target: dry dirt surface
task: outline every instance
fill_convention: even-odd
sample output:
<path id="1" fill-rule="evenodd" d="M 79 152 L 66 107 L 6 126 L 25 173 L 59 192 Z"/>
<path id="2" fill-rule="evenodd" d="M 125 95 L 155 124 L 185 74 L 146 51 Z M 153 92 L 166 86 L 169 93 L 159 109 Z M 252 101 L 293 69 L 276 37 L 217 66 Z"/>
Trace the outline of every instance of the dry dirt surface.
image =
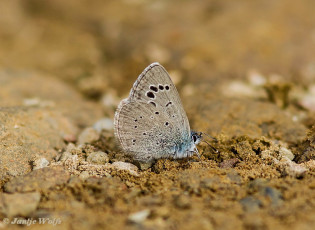
<path id="1" fill-rule="evenodd" d="M 314 1 L 259 0 L 161 1 L 122 0 L 68 1 L 13 0 L 0 2 L 0 229 L 97 229 L 215 229 L 265 229 L 294 230 L 315 229 L 315 27 Z M 151 164 L 140 164 L 125 154 L 118 146 L 113 132 L 113 117 L 119 101 L 127 96 L 133 83 L 144 68 L 155 61 L 161 63 L 169 72 L 179 92 L 193 130 L 205 132 L 216 139 L 204 138 L 216 151 L 203 142 L 197 146 L 202 158 L 195 156 L 182 160 L 161 159 Z"/>

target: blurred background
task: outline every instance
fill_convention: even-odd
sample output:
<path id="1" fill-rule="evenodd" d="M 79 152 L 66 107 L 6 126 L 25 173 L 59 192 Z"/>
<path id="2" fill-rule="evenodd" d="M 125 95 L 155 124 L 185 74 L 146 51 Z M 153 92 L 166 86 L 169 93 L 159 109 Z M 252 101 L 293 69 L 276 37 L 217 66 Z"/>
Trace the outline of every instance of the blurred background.
<path id="1" fill-rule="evenodd" d="M 226 90 L 225 95 L 231 92 L 233 97 L 239 93 L 253 96 L 256 92 L 246 86 L 237 84 L 227 85 L 232 80 L 248 80 L 255 84 L 264 83 L 269 75 L 274 76 L 282 82 L 289 82 L 304 88 L 315 82 L 315 27 L 314 0 L 292 1 L 280 0 L 240 1 L 228 0 L 192 1 L 184 0 L 165 1 L 122 0 L 68 1 L 13 0 L 0 2 L 0 66 L 6 70 L 21 70 L 31 73 L 40 73 L 38 78 L 24 82 L 17 88 L 18 81 L 12 82 L 11 86 L 17 91 L 24 91 L 23 97 L 41 96 L 47 98 L 47 93 L 42 91 L 52 91 L 54 102 L 59 95 L 60 101 L 70 95 L 60 95 L 60 91 L 66 91 L 57 84 L 45 86 L 46 79 L 43 73 L 68 85 L 89 100 L 115 107 L 121 98 L 128 94 L 133 82 L 145 67 L 153 62 L 159 62 L 167 68 L 184 98 L 193 96 L 197 99 L 203 97 L 220 96 L 223 86 Z M 17 92 L 7 94 L 1 93 L 0 96 L 9 98 Z M 17 103 L 7 100 L 1 105 L 12 105 Z"/>
<path id="2" fill-rule="evenodd" d="M 18 69 L 34 69 L 47 72 L 83 90 L 89 96 L 96 97 L 106 88 L 101 85 L 109 83 L 111 87 L 127 90 L 141 71 L 151 62 L 158 61 L 170 70 L 179 70 L 181 76 L 195 78 L 243 77 L 250 69 L 257 69 L 264 73 L 277 73 L 289 78 L 296 78 L 303 74 L 313 79 L 315 75 L 315 27 L 314 0 L 292 1 L 281 0 L 277 1 L 269 0 L 254 1 L 246 0 L 238 1 L 228 0 L 192 1 L 184 0 L 165 1 L 122 0 L 68 1 L 56 0 L 52 1 L 22 0 L 1 1 L 0 14 L 0 66 Z M 88 81 L 97 92 L 88 92 Z"/>

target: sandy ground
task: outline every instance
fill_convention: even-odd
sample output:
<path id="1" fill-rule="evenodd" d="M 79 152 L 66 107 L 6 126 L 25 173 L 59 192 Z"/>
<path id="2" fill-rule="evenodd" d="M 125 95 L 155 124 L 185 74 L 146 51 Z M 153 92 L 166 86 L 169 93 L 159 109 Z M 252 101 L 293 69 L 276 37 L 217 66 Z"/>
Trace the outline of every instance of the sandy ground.
<path id="1" fill-rule="evenodd" d="M 315 5 L 312 0 L 292 1 L 216 1 L 139 1 L 65 1 L 57 0 L 44 2 L 38 0 L 22 1 L 14 0 L 0 3 L 0 212 L 0 228 L 57 229 L 147 229 L 313 229 L 315 224 L 315 35 Z M 198 146 L 201 156 L 181 160 L 161 159 L 152 164 L 140 164 L 120 151 L 113 133 L 113 116 L 119 101 L 127 96 L 133 83 L 144 68 L 154 61 L 161 62 L 169 72 L 179 91 L 192 128 L 212 135 L 217 140 L 207 139 L 218 153 L 203 142 Z"/>

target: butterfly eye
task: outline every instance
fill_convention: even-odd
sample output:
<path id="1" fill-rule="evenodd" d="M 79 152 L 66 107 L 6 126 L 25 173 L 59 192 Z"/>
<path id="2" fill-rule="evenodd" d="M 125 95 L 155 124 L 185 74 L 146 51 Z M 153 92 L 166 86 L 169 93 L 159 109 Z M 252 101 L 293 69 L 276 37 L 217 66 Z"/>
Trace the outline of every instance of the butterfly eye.
<path id="1" fill-rule="evenodd" d="M 197 139 L 196 135 L 193 135 L 192 138 L 193 138 L 193 142 L 196 142 L 197 140 Z"/>

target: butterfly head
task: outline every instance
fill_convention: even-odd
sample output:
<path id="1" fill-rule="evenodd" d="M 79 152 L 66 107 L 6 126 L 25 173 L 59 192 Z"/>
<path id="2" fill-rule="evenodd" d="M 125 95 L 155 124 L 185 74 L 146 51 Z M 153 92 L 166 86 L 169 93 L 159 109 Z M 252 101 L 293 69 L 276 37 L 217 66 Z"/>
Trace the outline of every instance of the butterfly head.
<path id="1" fill-rule="evenodd" d="M 200 144 L 200 142 L 202 138 L 202 133 L 200 132 L 191 131 L 191 138 L 194 144 L 197 145 L 199 142 Z"/>

